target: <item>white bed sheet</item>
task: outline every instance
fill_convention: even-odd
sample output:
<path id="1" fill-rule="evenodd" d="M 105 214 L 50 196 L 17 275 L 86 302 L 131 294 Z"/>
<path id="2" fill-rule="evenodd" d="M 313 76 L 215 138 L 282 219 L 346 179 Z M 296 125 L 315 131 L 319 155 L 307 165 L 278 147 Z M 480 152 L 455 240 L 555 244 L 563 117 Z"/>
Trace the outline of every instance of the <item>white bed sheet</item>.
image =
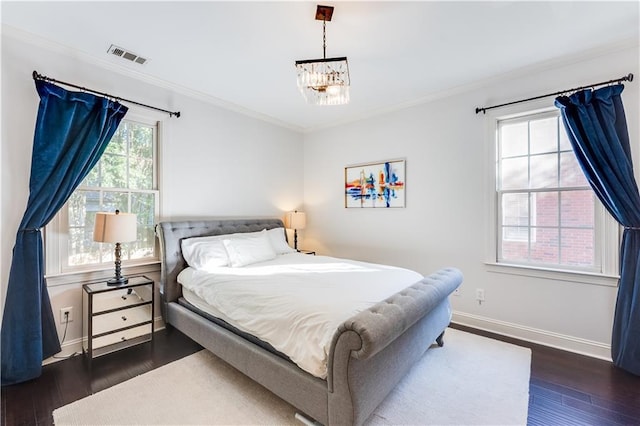
<path id="1" fill-rule="evenodd" d="M 287 356 L 301 368 L 313 375 L 325 379 L 327 372 L 327 356 L 333 336 L 339 325 L 349 318 L 422 279 L 423 275 L 408 269 L 323 256 L 314 256 L 298 253 L 279 255 L 275 259 L 238 268 L 220 267 L 208 272 L 187 268 L 178 275 L 178 282 L 210 306 L 208 312 L 224 320 L 238 329 L 256 336 Z M 183 295 L 189 302 L 189 292 L 184 291 Z M 202 309 L 201 301 L 194 304 Z"/>

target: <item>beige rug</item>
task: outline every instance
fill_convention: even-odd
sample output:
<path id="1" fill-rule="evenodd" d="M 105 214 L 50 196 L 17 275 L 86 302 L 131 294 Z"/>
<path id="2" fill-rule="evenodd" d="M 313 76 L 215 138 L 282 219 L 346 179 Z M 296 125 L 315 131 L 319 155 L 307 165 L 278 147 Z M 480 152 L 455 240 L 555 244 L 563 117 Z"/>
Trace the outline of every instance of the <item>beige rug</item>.
<path id="1" fill-rule="evenodd" d="M 371 416 L 367 423 L 373 425 L 525 425 L 527 418 L 531 351 L 528 349 L 448 328 L 444 347 L 430 349 Z M 217 425 L 296 424 L 293 407 L 255 383 L 204 349 L 197 353 L 55 410 L 53 414 L 55 425 L 184 425 L 188 424 Z"/>

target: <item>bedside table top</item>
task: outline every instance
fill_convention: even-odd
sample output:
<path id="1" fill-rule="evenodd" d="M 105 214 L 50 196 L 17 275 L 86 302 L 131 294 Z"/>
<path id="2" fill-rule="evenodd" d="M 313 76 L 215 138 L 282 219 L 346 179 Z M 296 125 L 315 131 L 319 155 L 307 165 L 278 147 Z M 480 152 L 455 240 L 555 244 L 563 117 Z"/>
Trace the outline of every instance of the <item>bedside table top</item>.
<path id="1" fill-rule="evenodd" d="M 133 276 L 128 278 L 128 283 L 120 285 L 108 285 L 106 279 L 97 282 L 84 284 L 83 287 L 87 293 L 97 293 L 116 290 L 118 289 L 134 287 L 144 285 L 152 284 L 153 280 L 150 279 L 145 276 Z"/>

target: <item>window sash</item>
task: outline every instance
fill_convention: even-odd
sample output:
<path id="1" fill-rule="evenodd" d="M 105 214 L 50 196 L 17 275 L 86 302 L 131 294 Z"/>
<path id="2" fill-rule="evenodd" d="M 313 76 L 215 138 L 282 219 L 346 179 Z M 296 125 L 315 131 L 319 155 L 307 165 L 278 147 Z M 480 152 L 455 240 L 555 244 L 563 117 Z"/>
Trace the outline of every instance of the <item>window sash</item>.
<path id="1" fill-rule="evenodd" d="M 549 191 L 544 190 L 515 192 L 497 192 L 498 207 L 496 240 L 497 244 L 496 259 L 498 263 L 525 265 L 555 269 L 567 269 L 595 273 L 603 273 L 602 248 L 607 235 L 599 228 L 604 228 L 606 211 L 589 190 L 588 194 L 593 198 L 593 216 L 582 222 L 572 224 L 562 210 L 576 209 L 562 199 L 568 199 L 578 191 L 586 192 L 582 189 L 554 189 Z M 528 207 L 528 220 L 523 223 L 504 222 L 505 215 L 501 207 L 503 196 L 513 194 L 521 194 L 526 196 Z M 536 200 L 546 195 L 557 196 L 552 207 L 557 212 L 552 219 L 538 214 L 540 209 Z M 504 252 L 514 252 L 518 243 L 526 244 L 526 248 L 519 247 L 525 253 L 518 259 L 515 255 L 509 256 Z M 550 234 L 557 238 L 557 244 L 550 246 L 544 244 L 549 241 Z M 516 235 L 522 238 L 508 238 L 509 232 L 515 229 L 520 232 Z M 586 244 L 582 256 L 574 247 Z M 590 241 L 581 242 L 579 238 L 584 238 L 584 233 L 589 233 Z M 591 264 L 585 263 L 585 256 L 590 253 Z M 547 258 L 545 262 L 541 257 Z"/>

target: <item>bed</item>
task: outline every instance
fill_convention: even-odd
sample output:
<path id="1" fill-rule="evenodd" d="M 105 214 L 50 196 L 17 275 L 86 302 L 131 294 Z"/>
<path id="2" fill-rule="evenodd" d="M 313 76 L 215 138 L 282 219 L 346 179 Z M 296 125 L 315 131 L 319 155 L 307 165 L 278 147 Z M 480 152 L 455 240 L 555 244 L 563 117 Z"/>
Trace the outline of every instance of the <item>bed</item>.
<path id="1" fill-rule="evenodd" d="M 182 253 L 182 241 L 195 237 L 248 233 L 284 228 L 281 220 L 259 218 L 160 222 L 156 228 L 160 246 L 162 264 L 160 286 L 162 315 L 167 326 L 176 328 L 246 375 L 288 402 L 308 418 L 326 425 L 362 424 L 415 363 L 433 343 L 443 344 L 443 334 L 451 318 L 448 296 L 462 283 L 462 273 L 455 268 L 444 268 L 416 281 L 411 285 L 341 322 L 330 339 L 326 356 L 326 370 L 324 375 L 314 375 L 300 367 L 287 356 L 268 343 L 227 323 L 185 299 L 178 277 L 189 267 Z"/>

